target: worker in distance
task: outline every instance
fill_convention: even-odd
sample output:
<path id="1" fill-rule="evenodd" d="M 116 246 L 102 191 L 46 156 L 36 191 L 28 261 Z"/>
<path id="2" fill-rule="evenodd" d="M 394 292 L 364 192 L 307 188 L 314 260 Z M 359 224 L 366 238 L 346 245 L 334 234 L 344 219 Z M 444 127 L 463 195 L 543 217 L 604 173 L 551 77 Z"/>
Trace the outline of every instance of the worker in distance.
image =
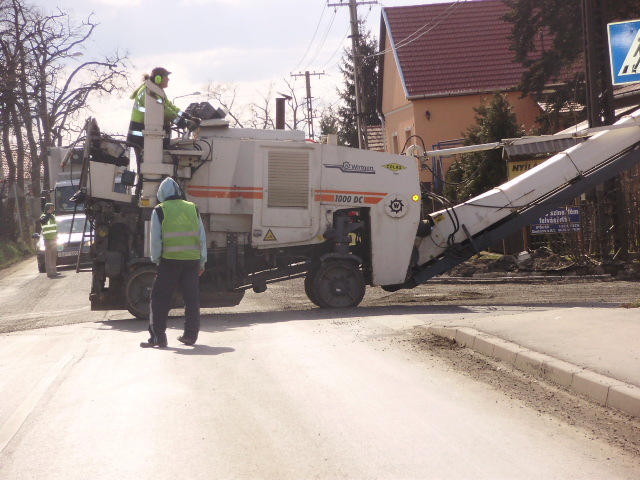
<path id="1" fill-rule="evenodd" d="M 58 230 L 55 215 L 55 207 L 53 203 L 46 203 L 43 213 L 40 218 L 41 231 L 44 238 L 45 252 L 45 264 L 47 276 L 49 278 L 53 278 L 59 275 L 57 271 L 57 240 Z"/>

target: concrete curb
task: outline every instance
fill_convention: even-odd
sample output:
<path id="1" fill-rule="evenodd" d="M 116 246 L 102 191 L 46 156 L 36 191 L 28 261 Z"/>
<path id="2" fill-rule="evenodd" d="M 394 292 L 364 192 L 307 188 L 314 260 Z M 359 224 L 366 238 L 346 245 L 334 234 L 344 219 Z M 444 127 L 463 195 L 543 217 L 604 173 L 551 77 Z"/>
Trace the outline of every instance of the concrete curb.
<path id="1" fill-rule="evenodd" d="M 590 398 L 600 403 L 640 418 L 640 388 L 596 373 L 577 366 L 531 350 L 513 343 L 467 327 L 422 326 L 427 332 L 455 341 L 461 346 L 472 349 L 477 352 L 506 362 L 518 369 L 544 378 L 554 383 Z"/>

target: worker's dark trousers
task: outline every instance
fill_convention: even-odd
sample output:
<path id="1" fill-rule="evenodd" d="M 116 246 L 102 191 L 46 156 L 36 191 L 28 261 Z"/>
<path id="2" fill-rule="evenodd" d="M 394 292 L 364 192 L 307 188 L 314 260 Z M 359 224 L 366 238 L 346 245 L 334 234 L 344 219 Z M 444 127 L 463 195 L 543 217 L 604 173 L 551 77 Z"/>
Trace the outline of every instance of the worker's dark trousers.
<path id="1" fill-rule="evenodd" d="M 167 342 L 166 327 L 168 313 L 171 307 L 171 301 L 177 286 L 179 285 L 185 304 L 184 335 L 193 341 L 197 340 L 200 327 L 199 282 L 199 260 L 175 260 L 163 258 L 158 266 L 151 293 L 150 318 L 149 330 L 151 334 L 151 340 L 157 343 Z"/>

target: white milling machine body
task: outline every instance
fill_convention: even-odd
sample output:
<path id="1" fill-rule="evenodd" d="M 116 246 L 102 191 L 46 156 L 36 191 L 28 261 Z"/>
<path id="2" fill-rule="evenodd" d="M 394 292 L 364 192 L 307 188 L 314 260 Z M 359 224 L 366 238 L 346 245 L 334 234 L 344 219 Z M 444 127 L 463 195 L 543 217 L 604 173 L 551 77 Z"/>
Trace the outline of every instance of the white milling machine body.
<path id="1" fill-rule="evenodd" d="M 207 233 L 208 262 L 200 283 L 202 307 L 238 304 L 245 290 L 264 291 L 268 283 L 304 276 L 305 292 L 311 301 L 321 307 L 356 307 L 364 296 L 366 285 L 381 286 L 388 290 L 411 288 L 451 268 L 565 202 L 639 162 L 640 111 L 622 118 L 615 126 L 580 134 L 586 141 L 558 155 L 520 177 L 460 205 L 421 218 L 421 198 L 418 157 L 387 154 L 305 141 L 303 132 L 230 128 L 224 119 L 203 119 L 194 139 L 185 136 L 166 145 L 163 128 L 163 91 L 148 81 L 146 106 L 143 162 L 138 165 L 138 187 L 129 195 L 114 192 L 112 184 L 118 174 L 116 166 L 100 158 L 99 146 L 117 141 L 88 134 L 85 148 L 87 213 L 94 223 L 92 309 L 126 308 L 140 319 L 148 315 L 149 292 L 155 268 L 148 258 L 149 220 L 160 180 L 170 175 L 180 184 L 188 199 L 197 205 Z"/>
<path id="2" fill-rule="evenodd" d="M 239 246 L 265 250 L 304 247 L 323 244 L 328 238 L 339 239 L 343 243 L 356 243 L 366 229 L 368 259 L 360 258 L 370 266 L 370 285 L 383 285 L 399 283 L 405 280 L 416 234 L 420 220 L 420 188 L 417 178 L 417 161 L 411 157 L 371 153 L 349 148 L 306 142 L 302 132 L 246 130 L 207 125 L 205 120 L 200 128 L 200 148 L 211 148 L 211 161 L 204 164 L 185 184 L 187 198 L 196 204 L 207 223 L 209 246 L 223 249 L 229 242 L 228 234 L 237 234 Z M 344 258 L 352 258 L 349 249 L 344 248 Z M 337 259 L 340 255 L 330 249 L 327 253 Z M 344 226 L 336 219 L 342 214 Z M 360 221 L 365 216 L 367 223 Z"/>
<path id="3" fill-rule="evenodd" d="M 144 160 L 139 166 L 139 181 L 143 189 L 128 196 L 113 192 L 112 181 L 118 174 L 116 165 L 94 160 L 99 154 L 88 155 L 88 215 L 93 219 L 97 234 L 94 246 L 94 279 L 91 296 L 93 309 L 126 308 L 139 318 L 148 315 L 148 292 L 153 276 L 153 266 L 148 260 L 149 220 L 160 181 L 169 175 L 179 183 L 188 200 L 196 204 L 207 233 L 208 262 L 201 280 L 201 306 L 237 305 L 247 288 L 262 292 L 270 282 L 305 276 L 305 290 L 311 300 L 321 307 L 347 307 L 359 305 L 367 285 L 403 284 L 409 275 L 411 261 L 417 260 L 416 233 L 421 224 L 421 201 L 417 158 L 373 152 L 306 141 L 303 132 L 230 128 L 227 121 L 220 119 L 202 120 L 196 138 L 181 138 L 164 144 L 162 90 L 148 81 L 144 135 Z"/>

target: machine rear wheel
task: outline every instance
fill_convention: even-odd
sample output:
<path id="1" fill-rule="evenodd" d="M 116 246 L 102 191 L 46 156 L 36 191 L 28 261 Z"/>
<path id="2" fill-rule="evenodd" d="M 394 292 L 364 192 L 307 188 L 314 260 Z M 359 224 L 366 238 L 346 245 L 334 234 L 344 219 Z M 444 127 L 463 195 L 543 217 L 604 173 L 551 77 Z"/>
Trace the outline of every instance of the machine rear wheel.
<path id="1" fill-rule="evenodd" d="M 315 296 L 314 288 L 314 284 L 317 274 L 318 269 L 316 268 L 308 271 L 306 276 L 304 280 L 304 286 L 305 292 L 310 301 L 316 305 L 316 306 L 320 306 Z"/>
<path id="2" fill-rule="evenodd" d="M 128 311 L 137 318 L 143 320 L 149 319 L 150 311 L 150 306 L 151 290 L 156 272 L 156 267 L 149 265 L 145 265 L 134 269 L 128 276 L 125 287 L 125 292 L 126 306 Z"/>
<path id="3" fill-rule="evenodd" d="M 355 307 L 360 304 L 365 294 L 366 286 L 364 278 L 358 267 L 354 262 L 339 260 L 324 263 L 313 277 L 312 301 L 322 308 L 344 308 Z"/>

